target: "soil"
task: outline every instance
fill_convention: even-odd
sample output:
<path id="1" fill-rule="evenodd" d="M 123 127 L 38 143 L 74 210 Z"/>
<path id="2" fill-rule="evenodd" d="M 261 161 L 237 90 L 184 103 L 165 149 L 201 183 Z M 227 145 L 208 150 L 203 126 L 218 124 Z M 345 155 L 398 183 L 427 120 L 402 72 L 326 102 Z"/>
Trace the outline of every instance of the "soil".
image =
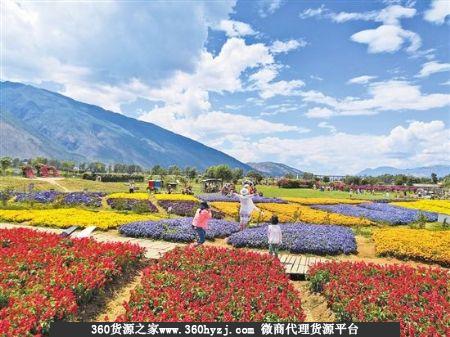
<path id="1" fill-rule="evenodd" d="M 306 317 L 306 322 L 335 322 L 335 317 L 332 311 L 327 307 L 327 303 L 325 298 L 320 294 L 316 293 L 312 293 L 309 288 L 309 283 L 306 281 L 293 281 L 294 288 L 299 291 L 303 309 L 305 313 Z"/>

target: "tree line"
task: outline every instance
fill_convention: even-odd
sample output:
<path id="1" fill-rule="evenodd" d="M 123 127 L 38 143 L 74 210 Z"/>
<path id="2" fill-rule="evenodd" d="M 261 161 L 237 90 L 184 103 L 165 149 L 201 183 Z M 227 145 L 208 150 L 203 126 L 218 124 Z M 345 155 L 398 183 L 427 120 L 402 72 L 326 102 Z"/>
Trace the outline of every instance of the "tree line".
<path id="1" fill-rule="evenodd" d="M 266 177 L 259 172 L 253 170 L 246 172 L 241 168 L 231 168 L 227 165 L 218 165 L 209 167 L 203 171 L 199 171 L 197 168 L 188 166 L 183 168 L 173 165 L 166 167 L 160 165 L 156 165 L 150 168 L 144 168 L 136 164 L 126 164 L 122 163 L 108 164 L 99 161 L 89 162 L 85 162 L 77 164 L 75 161 L 51 159 L 42 157 L 24 159 L 7 157 L 0 157 L 0 164 L 3 175 L 7 174 L 8 170 L 14 169 L 18 170 L 25 166 L 30 166 L 34 168 L 43 164 L 56 167 L 60 171 L 70 174 L 81 174 L 87 172 L 97 173 L 134 174 L 148 175 L 165 177 L 166 176 L 181 176 L 191 180 L 198 178 L 198 177 L 220 179 L 225 182 L 236 182 L 242 178 L 247 177 L 259 184 Z M 348 175 L 343 178 L 343 182 L 349 185 L 408 185 L 410 186 L 417 183 L 432 183 L 443 182 L 445 186 L 450 186 L 450 175 L 440 178 L 434 173 L 429 177 L 419 177 L 409 176 L 401 174 L 397 175 L 385 174 L 377 177 L 365 176 L 364 177 Z M 291 174 L 286 174 L 284 178 L 289 179 L 318 180 L 313 173 L 305 172 L 298 176 Z M 330 182 L 329 177 L 325 176 L 320 180 L 326 183 Z"/>

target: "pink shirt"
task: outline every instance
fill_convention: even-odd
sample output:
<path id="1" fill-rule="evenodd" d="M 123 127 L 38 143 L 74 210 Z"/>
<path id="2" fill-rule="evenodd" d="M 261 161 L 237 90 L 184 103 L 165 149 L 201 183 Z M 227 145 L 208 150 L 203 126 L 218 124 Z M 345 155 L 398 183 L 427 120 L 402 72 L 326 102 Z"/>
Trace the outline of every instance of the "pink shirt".
<path id="1" fill-rule="evenodd" d="M 202 210 L 198 209 L 195 215 L 193 220 L 193 224 L 195 227 L 199 227 L 205 229 L 209 228 L 208 227 L 208 221 L 212 218 L 211 211 L 207 210 Z"/>

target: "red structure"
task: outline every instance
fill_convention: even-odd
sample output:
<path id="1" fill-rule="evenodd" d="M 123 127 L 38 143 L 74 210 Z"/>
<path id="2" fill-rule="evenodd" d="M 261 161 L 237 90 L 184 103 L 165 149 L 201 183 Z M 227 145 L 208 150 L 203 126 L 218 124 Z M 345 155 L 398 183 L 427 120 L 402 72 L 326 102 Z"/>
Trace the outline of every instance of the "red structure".
<path id="1" fill-rule="evenodd" d="M 29 178 L 35 178 L 35 175 L 33 170 L 31 166 L 25 166 L 23 167 L 22 168 L 22 172 L 24 177 Z"/>
<path id="2" fill-rule="evenodd" d="M 54 166 L 42 165 L 40 168 L 39 173 L 41 177 L 57 177 L 59 176 L 59 172 Z"/>

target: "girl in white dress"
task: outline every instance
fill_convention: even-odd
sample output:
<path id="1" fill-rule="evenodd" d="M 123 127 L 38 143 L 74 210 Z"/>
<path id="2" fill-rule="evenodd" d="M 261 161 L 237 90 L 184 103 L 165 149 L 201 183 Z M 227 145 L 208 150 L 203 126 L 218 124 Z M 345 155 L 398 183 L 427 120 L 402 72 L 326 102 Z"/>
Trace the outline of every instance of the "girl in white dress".
<path id="1" fill-rule="evenodd" d="M 240 194 L 234 193 L 233 195 L 237 196 L 239 198 L 240 202 L 240 208 L 239 212 L 240 220 L 240 229 L 241 231 L 245 229 L 247 225 L 250 221 L 252 214 L 254 210 L 259 210 L 255 205 L 253 202 L 252 198 L 254 195 L 249 193 L 249 191 L 247 187 L 249 185 L 244 185 L 244 188 L 241 189 Z"/>

